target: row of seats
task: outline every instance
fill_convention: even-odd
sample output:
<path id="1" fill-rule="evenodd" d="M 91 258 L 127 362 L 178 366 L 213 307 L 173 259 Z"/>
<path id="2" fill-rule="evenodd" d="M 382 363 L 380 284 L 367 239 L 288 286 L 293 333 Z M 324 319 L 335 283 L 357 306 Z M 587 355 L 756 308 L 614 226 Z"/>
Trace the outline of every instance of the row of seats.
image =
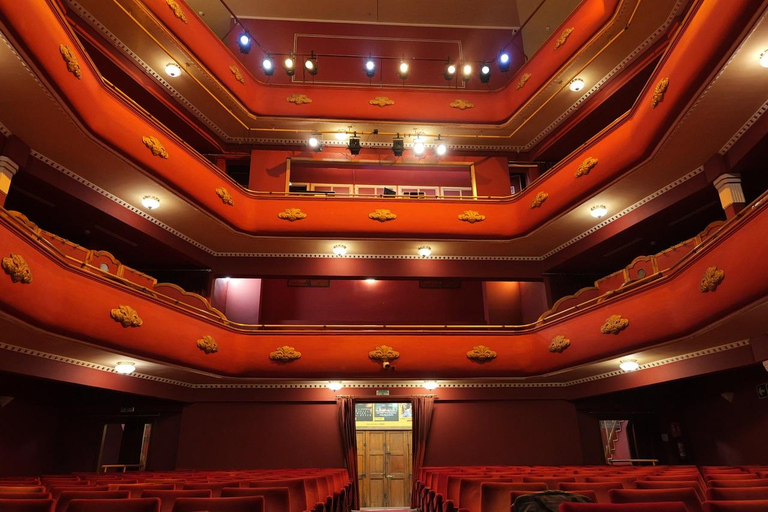
<path id="1" fill-rule="evenodd" d="M 346 469 L 308 469 L 300 470 L 217 472 L 120 473 L 114 474 L 79 473 L 68 475 L 43 475 L 39 477 L 0 477 L 0 512 L 78 512 L 98 512 L 115 510 L 119 512 L 190 512 L 203 510 L 211 512 L 339 512 L 350 512 L 354 497 Z"/>
<path id="2" fill-rule="evenodd" d="M 701 512 L 705 510 L 722 510 L 721 503 L 730 508 L 744 505 L 749 511 L 760 504 L 768 512 L 768 466 L 729 467 L 661 466 L 601 466 L 537 467 L 523 466 L 497 467 L 426 467 L 421 470 L 416 483 L 417 505 L 425 512 L 452 512 L 457 509 L 472 512 L 509 512 L 514 500 L 523 495 L 548 490 L 558 490 L 581 494 L 596 503 L 590 506 L 637 503 L 677 502 L 688 512 Z"/>

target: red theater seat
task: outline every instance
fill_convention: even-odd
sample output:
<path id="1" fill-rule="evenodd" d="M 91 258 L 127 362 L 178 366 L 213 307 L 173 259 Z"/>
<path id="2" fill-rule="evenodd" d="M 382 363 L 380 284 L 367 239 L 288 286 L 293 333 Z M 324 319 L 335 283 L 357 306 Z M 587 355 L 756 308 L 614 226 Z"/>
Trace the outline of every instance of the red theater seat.
<path id="1" fill-rule="evenodd" d="M 241 497 L 219 498 L 181 498 L 177 499 L 172 512 L 197 512 L 201 511 L 214 512 L 264 512 L 264 497 L 256 496 L 258 497 Z"/>
<path id="2" fill-rule="evenodd" d="M 222 497 L 262 496 L 264 499 L 264 508 L 265 512 L 288 512 L 290 508 L 289 488 L 281 487 L 283 488 L 226 488 L 222 490 Z M 325 507 L 328 512 L 332 512 L 333 500 L 329 497 L 326 501 Z"/>
<path id="3" fill-rule="evenodd" d="M 752 479 L 740 480 L 711 480 L 707 482 L 709 487 L 728 487 L 732 488 L 741 487 L 768 487 L 768 479 Z"/>
<path id="4" fill-rule="evenodd" d="M 758 475 L 750 473 L 735 473 L 731 474 L 705 474 L 705 480 L 736 480 L 753 479 L 757 479 Z"/>
<path id="5" fill-rule="evenodd" d="M 537 483 L 542 482 L 546 484 L 548 489 L 556 490 L 560 483 L 571 483 L 576 482 L 576 478 L 572 476 L 563 476 L 559 477 L 547 476 L 537 476 L 529 476 L 523 477 L 523 483 Z"/>
<path id="6" fill-rule="evenodd" d="M 25 493 L 4 493 L 0 495 L 0 499 L 4 499 L 8 500 L 13 499 L 52 499 L 51 493 L 43 493 L 37 492 L 29 493 Z"/>
<path id="7" fill-rule="evenodd" d="M 566 482 L 559 484 L 559 490 L 578 493 L 584 490 L 590 490 L 595 492 L 597 503 L 610 503 L 608 491 L 615 489 L 623 489 L 621 482 L 607 482 L 599 483 L 595 482 L 591 483 L 587 482 L 580 482 L 570 483 Z"/>
<path id="8" fill-rule="evenodd" d="M 738 488 L 712 488 L 708 489 L 706 495 L 708 500 L 717 501 L 761 500 L 768 500 L 768 487 L 740 487 Z"/>
<path id="9" fill-rule="evenodd" d="M 212 497 L 220 497 L 224 488 L 235 488 L 240 487 L 241 481 L 237 480 L 228 480 L 230 481 L 212 482 L 186 483 L 183 484 L 182 489 L 187 490 L 195 490 L 206 489 L 212 491 Z"/>
<path id="10" fill-rule="evenodd" d="M 162 490 L 174 490 L 174 484 L 150 484 L 138 483 L 136 484 L 109 484 L 109 490 L 126 490 L 130 491 L 130 498 L 139 498 L 143 490 L 147 489 Z"/>
<path id="11" fill-rule="evenodd" d="M 704 494 L 701 487 L 697 481 L 648 481 L 640 480 L 635 483 L 637 489 L 674 489 L 691 488 L 696 492 L 700 500 L 704 502 Z"/>
<path id="12" fill-rule="evenodd" d="M 317 500 L 311 500 L 309 495 L 305 491 L 304 479 L 294 478 L 295 479 L 251 481 L 249 487 L 260 488 L 278 488 L 283 487 L 288 488 L 289 492 L 290 502 L 291 507 L 290 512 L 302 512 L 309 509 L 310 506 L 314 506 Z M 338 499 L 345 503 L 348 495 L 347 493 L 340 492 Z"/>
<path id="13" fill-rule="evenodd" d="M 682 502 L 685 506 L 688 512 L 702 512 L 701 502 L 694 490 L 690 489 L 633 489 L 613 490 L 609 491 L 609 498 L 612 503 L 636 503 L 659 502 Z"/>
<path id="14" fill-rule="evenodd" d="M 67 512 L 159 512 L 160 508 L 160 500 L 156 498 L 138 498 L 134 499 L 77 499 L 70 502 Z"/>
<path id="15" fill-rule="evenodd" d="M 686 512 L 685 506 L 681 503 L 654 503 L 632 504 L 595 504 L 573 503 L 562 503 L 559 507 L 559 512 Z"/>
<path id="16" fill-rule="evenodd" d="M 704 505 L 705 512 L 764 512 L 768 511 L 768 500 L 755 500 L 751 501 L 716 501 L 706 502 Z"/>
<path id="17" fill-rule="evenodd" d="M 0 498 L 0 511 L 5 512 L 53 512 L 55 503 L 53 499 L 46 499 L 42 500 L 34 499 L 30 500 L 20 499 L 4 499 Z"/>
<path id="18" fill-rule="evenodd" d="M 534 492 L 546 490 L 546 484 L 542 483 L 507 483 L 485 482 L 481 484 L 481 499 L 480 512 L 509 512 L 511 502 L 510 493 L 513 491 L 525 491 Z"/>
<path id="19" fill-rule="evenodd" d="M 0 495 L 7 493 L 17 493 L 22 492 L 26 493 L 35 492 L 43 493 L 47 491 L 44 486 L 8 486 L 0 485 Z"/>
<path id="20" fill-rule="evenodd" d="M 130 497 L 130 492 L 126 490 L 116 491 L 109 491 L 105 490 L 99 491 L 91 491 L 87 490 L 81 491 L 77 490 L 75 491 L 64 491 L 58 496 L 55 511 L 58 512 L 63 512 L 67 511 L 69 503 L 73 500 L 78 499 L 98 499 L 103 500 L 126 499 Z"/>
<path id="21" fill-rule="evenodd" d="M 636 475 L 609 475 L 611 476 L 595 477 L 586 477 L 585 480 L 587 482 L 593 483 L 610 482 L 621 482 L 625 489 L 631 489 L 635 488 L 635 482 L 642 476 Z"/>
<path id="22" fill-rule="evenodd" d="M 108 491 L 109 487 L 105 485 L 103 486 L 95 486 L 87 485 L 85 486 L 76 486 L 54 487 L 50 487 L 49 490 L 52 495 L 53 499 L 58 499 L 60 495 L 64 492 L 71 491 L 75 491 L 79 492 L 86 491 L 94 492 L 101 491 Z"/>
<path id="23" fill-rule="evenodd" d="M 161 512 L 171 512 L 175 503 L 178 498 L 210 498 L 212 494 L 210 489 L 187 490 L 180 490 L 176 489 L 172 490 L 166 490 L 146 489 L 142 491 L 141 498 L 158 498 L 161 502 Z"/>

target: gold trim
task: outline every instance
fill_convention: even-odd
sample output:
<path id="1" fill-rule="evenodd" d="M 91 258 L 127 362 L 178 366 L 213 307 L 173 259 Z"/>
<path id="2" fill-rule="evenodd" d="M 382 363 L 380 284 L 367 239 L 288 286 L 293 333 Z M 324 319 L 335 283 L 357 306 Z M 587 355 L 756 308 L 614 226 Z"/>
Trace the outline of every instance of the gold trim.
<path id="1" fill-rule="evenodd" d="M 300 358 L 302 354 L 300 352 L 296 351 L 294 347 L 287 346 L 283 346 L 278 348 L 274 351 L 269 354 L 269 359 L 283 363 L 288 363 L 296 360 Z"/>
<path id="2" fill-rule="evenodd" d="M 461 99 L 457 99 L 452 102 L 448 105 L 452 108 L 456 108 L 462 110 L 470 109 L 474 107 L 474 104 L 466 100 Z"/>
<path id="3" fill-rule="evenodd" d="M 538 208 L 545 202 L 548 197 L 548 193 L 545 192 L 540 190 L 532 201 L 530 207 L 531 209 Z"/>
<path id="4" fill-rule="evenodd" d="M 236 80 L 243 84 L 245 83 L 244 77 L 243 76 L 240 72 L 236 66 L 233 65 L 229 67 L 229 68 Z"/>
<path id="5" fill-rule="evenodd" d="M 572 33 L 574 29 L 575 28 L 571 27 L 565 29 L 560 36 L 556 41 L 554 46 L 554 50 L 556 50 L 563 45 L 564 45 L 571 33 Z"/>
<path id="6" fill-rule="evenodd" d="M 164 159 L 168 159 L 169 155 L 167 151 L 159 140 L 159 139 L 153 136 L 143 136 L 142 139 L 143 144 L 152 152 L 153 156 L 157 156 Z"/>
<path id="7" fill-rule="evenodd" d="M 553 353 L 561 353 L 567 349 L 570 345 L 571 341 L 563 335 L 558 335 L 554 338 L 553 338 L 549 346 L 549 351 Z"/>
<path id="8" fill-rule="evenodd" d="M 466 222 L 473 224 L 477 222 L 481 222 L 485 220 L 486 216 L 481 214 L 477 211 L 473 210 L 465 210 L 462 214 L 458 215 L 458 220 Z"/>
<path id="9" fill-rule="evenodd" d="M 20 255 L 11 253 L 9 257 L 4 257 L 2 260 L 2 269 L 10 276 L 12 283 L 31 284 L 33 277 L 30 269 L 24 258 Z"/>
<path id="10" fill-rule="evenodd" d="M 598 164 L 598 159 L 594 157 L 588 157 L 580 164 L 575 174 L 576 178 L 583 176 L 588 175 L 593 168 Z"/>
<path id="11" fill-rule="evenodd" d="M 497 353 L 488 347 L 483 345 L 474 346 L 472 350 L 467 352 L 467 358 L 474 361 L 481 363 L 489 362 L 497 357 Z"/>
<path id="12" fill-rule="evenodd" d="M 208 354 L 215 353 L 219 351 L 219 347 L 217 343 L 213 337 L 206 334 L 203 338 L 197 340 L 197 347 L 201 350 Z"/>
<path id="13" fill-rule="evenodd" d="M 278 213 L 278 218 L 292 222 L 298 220 L 302 220 L 307 218 L 307 214 L 301 211 L 301 209 L 295 208 L 287 208 L 282 212 Z"/>
<path id="14" fill-rule="evenodd" d="M 662 102 L 667 89 L 669 84 L 669 78 L 662 78 L 656 86 L 652 98 L 652 108 L 656 108 L 657 105 Z"/>
<path id="15" fill-rule="evenodd" d="M 214 189 L 216 194 L 222 201 L 224 205 L 234 206 L 234 201 L 227 189 L 223 187 Z"/>
<path id="16" fill-rule="evenodd" d="M 59 50 L 63 58 L 67 65 L 67 70 L 74 75 L 77 79 L 81 79 L 82 75 L 82 71 L 77 58 L 74 52 L 66 45 L 60 44 Z"/>
<path id="17" fill-rule="evenodd" d="M 300 105 L 305 104 L 312 103 L 312 100 L 307 96 L 303 94 L 293 94 L 286 98 L 286 102 L 292 103 L 296 105 Z"/>
<path id="18" fill-rule="evenodd" d="M 143 320 L 138 315 L 137 311 L 127 305 L 119 305 L 118 309 L 111 309 L 110 314 L 111 318 L 122 325 L 124 328 L 133 327 L 139 327 L 143 324 Z"/>
<path id="19" fill-rule="evenodd" d="M 396 219 L 397 215 L 393 213 L 388 209 L 377 209 L 368 215 L 369 219 L 376 220 L 382 223 Z"/>
<path id="20" fill-rule="evenodd" d="M 700 283 L 700 289 L 702 293 L 715 292 L 718 287 L 722 282 L 724 280 L 725 274 L 723 270 L 719 270 L 716 266 L 706 268 Z"/>
<path id="21" fill-rule="evenodd" d="M 369 105 L 377 106 L 382 108 L 396 104 L 393 100 L 385 96 L 378 96 L 373 99 L 369 100 Z"/>
<path id="22" fill-rule="evenodd" d="M 179 5 L 176 0 L 166 0 L 166 2 L 169 7 L 173 12 L 176 17 L 186 24 L 188 22 L 185 13 Z"/>
<path id="23" fill-rule="evenodd" d="M 384 363 L 387 363 L 400 357 L 400 353 L 396 351 L 391 347 L 386 345 L 380 345 L 374 350 L 369 352 L 368 357 L 373 360 Z"/>
<path id="24" fill-rule="evenodd" d="M 629 320 L 620 316 L 622 315 L 612 315 L 607 318 L 601 329 L 602 334 L 611 334 L 618 335 L 622 331 L 627 328 L 629 324 Z"/>
<path id="25" fill-rule="evenodd" d="M 526 73 L 522 75 L 520 79 L 516 85 L 516 89 L 519 90 L 525 85 L 531 76 L 531 74 L 530 73 Z"/>

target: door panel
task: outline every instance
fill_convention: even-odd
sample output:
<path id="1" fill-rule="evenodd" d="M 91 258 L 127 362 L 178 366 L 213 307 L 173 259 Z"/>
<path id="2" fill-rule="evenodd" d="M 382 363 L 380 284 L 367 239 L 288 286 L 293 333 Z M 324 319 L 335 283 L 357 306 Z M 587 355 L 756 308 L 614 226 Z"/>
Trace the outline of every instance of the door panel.
<path id="1" fill-rule="evenodd" d="M 357 447 L 357 462 L 359 486 L 358 492 L 361 506 L 368 501 L 367 459 L 366 454 L 367 452 L 365 431 L 356 431 Z"/>
<path id="2" fill-rule="evenodd" d="M 366 444 L 367 446 L 367 462 L 369 485 L 369 507 L 378 507 L 387 506 L 388 494 L 388 488 L 386 476 L 386 431 L 368 431 Z"/>
<path id="3" fill-rule="evenodd" d="M 408 447 L 407 438 L 411 436 L 411 431 L 386 431 L 387 464 L 387 478 L 389 481 L 389 495 L 388 506 L 406 506 L 409 502 L 409 490 L 408 473 L 407 469 L 410 459 L 408 452 Z"/>
<path id="4" fill-rule="evenodd" d="M 357 431 L 358 462 L 358 469 L 361 507 L 406 507 L 410 505 L 412 455 L 411 450 L 411 438 L 412 434 L 411 430 L 385 431 Z"/>

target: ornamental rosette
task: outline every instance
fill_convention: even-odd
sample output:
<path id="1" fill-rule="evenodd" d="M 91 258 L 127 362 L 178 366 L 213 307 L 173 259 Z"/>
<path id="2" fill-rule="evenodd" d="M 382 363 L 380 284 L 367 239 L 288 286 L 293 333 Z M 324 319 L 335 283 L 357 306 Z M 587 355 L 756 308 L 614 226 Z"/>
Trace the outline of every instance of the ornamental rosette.
<path id="1" fill-rule="evenodd" d="M 201 350 L 208 354 L 215 353 L 219 351 L 219 347 L 213 336 L 206 335 L 197 340 L 197 347 Z"/>
<path id="2" fill-rule="evenodd" d="M 119 307 L 111 310 L 110 315 L 112 319 L 119 323 L 125 328 L 131 327 L 134 328 L 139 327 L 143 324 L 143 320 L 139 316 L 136 310 L 127 305 L 119 305 Z"/>
<path id="3" fill-rule="evenodd" d="M 604 334 L 611 334 L 618 335 L 622 331 L 627 328 L 629 324 L 629 320 L 618 315 L 611 315 L 605 322 L 601 328 L 601 332 Z"/>
<path id="4" fill-rule="evenodd" d="M 9 257 L 4 257 L 2 260 L 2 267 L 6 274 L 10 275 L 12 283 L 31 284 L 33 277 L 31 271 L 25 259 L 20 255 L 11 253 Z"/>
<path id="5" fill-rule="evenodd" d="M 383 362 L 388 362 L 399 358 L 400 354 L 391 347 L 386 345 L 379 346 L 374 350 L 369 352 L 369 358 L 376 361 Z"/>
<path id="6" fill-rule="evenodd" d="M 700 283 L 700 289 L 702 293 L 715 292 L 724 279 L 725 275 L 724 271 L 713 266 L 706 269 Z"/>
<path id="7" fill-rule="evenodd" d="M 491 361 L 497 357 L 497 353 L 488 347 L 483 345 L 475 346 L 472 350 L 467 352 L 467 357 L 471 360 L 476 361 L 482 363 Z"/>
<path id="8" fill-rule="evenodd" d="M 274 351 L 270 353 L 269 358 L 272 360 L 277 361 L 283 363 L 287 363 L 301 358 L 301 352 L 296 351 L 294 347 L 287 346 L 283 346 L 278 348 Z"/>
<path id="9" fill-rule="evenodd" d="M 567 349 L 570 345 L 571 341 L 563 335 L 559 335 L 553 338 L 549 346 L 549 351 L 553 353 L 561 353 Z"/>

